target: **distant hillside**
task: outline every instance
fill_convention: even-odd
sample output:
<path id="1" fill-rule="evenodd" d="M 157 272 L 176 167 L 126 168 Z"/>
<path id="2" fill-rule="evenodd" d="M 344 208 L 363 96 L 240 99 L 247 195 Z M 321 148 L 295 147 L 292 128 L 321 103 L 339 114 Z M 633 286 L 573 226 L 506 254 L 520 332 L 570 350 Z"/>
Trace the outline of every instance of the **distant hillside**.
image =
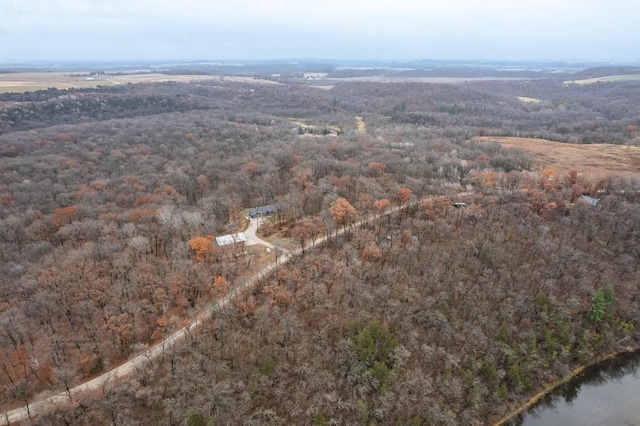
<path id="1" fill-rule="evenodd" d="M 640 74 L 640 67 L 622 66 L 605 66 L 603 67 L 594 67 L 585 69 L 574 74 L 574 80 L 588 79 L 615 75 L 619 75 Z"/>

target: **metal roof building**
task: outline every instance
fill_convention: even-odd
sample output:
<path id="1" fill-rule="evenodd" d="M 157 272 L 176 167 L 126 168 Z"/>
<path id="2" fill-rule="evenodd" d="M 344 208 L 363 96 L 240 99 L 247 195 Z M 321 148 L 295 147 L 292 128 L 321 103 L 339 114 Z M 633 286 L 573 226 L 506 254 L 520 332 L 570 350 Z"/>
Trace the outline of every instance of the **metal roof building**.
<path id="1" fill-rule="evenodd" d="M 580 200 L 593 206 L 595 206 L 598 204 L 599 200 L 600 199 L 598 199 L 584 195 L 583 194 L 580 198 Z"/>
<path id="2" fill-rule="evenodd" d="M 244 244 L 247 240 L 243 232 L 235 234 L 229 234 L 217 237 L 216 238 L 216 245 L 221 247 L 233 244 L 242 243 Z"/>

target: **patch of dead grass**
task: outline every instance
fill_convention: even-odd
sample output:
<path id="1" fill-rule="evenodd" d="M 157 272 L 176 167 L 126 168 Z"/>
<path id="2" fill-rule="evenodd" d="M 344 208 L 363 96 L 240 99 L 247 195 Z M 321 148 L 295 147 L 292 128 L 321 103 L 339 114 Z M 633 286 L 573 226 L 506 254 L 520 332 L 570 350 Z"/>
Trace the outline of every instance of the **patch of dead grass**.
<path id="1" fill-rule="evenodd" d="M 541 103 L 542 101 L 542 100 L 534 98 L 520 96 L 516 98 L 524 103 Z"/>
<path id="2" fill-rule="evenodd" d="M 632 81 L 636 81 L 640 80 L 640 74 L 631 74 L 627 75 L 617 75 L 598 77 L 579 80 L 565 81 L 564 84 L 567 85 L 574 84 L 581 85 L 585 85 L 604 82 L 609 82 Z"/>
<path id="3" fill-rule="evenodd" d="M 582 174 L 591 174 L 595 176 L 608 176 L 615 175 L 627 177 L 634 176 L 640 176 L 640 147 L 636 146 L 605 144 L 574 144 L 557 142 L 541 139 L 506 137 L 482 137 L 478 139 L 484 142 L 496 141 L 502 146 L 509 148 L 518 148 L 532 155 L 542 168 L 550 167 L 562 173 L 573 169 Z"/>

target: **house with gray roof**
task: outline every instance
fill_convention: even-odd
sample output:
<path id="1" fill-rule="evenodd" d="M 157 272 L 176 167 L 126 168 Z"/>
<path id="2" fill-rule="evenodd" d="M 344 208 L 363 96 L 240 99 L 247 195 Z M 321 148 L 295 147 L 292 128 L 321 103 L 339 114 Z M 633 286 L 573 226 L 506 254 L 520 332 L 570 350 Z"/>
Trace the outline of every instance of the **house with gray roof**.
<path id="1" fill-rule="evenodd" d="M 269 216 L 277 213 L 282 210 L 282 206 L 278 204 L 272 205 L 267 205 L 254 208 L 249 210 L 249 216 L 252 218 Z"/>

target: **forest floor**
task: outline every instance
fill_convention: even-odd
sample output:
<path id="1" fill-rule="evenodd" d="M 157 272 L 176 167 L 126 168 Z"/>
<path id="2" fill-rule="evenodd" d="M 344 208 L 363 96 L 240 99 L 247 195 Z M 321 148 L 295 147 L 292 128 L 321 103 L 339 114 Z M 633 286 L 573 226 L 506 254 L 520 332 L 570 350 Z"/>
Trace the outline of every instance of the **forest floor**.
<path id="1" fill-rule="evenodd" d="M 578 173 L 603 177 L 614 175 L 629 177 L 640 173 L 640 147 L 608 144 L 578 144 L 564 143 L 541 139 L 506 137 L 483 137 L 478 139 L 486 142 L 491 141 L 497 141 L 501 146 L 509 148 L 518 148 L 532 155 L 539 163 L 542 168 L 551 168 L 561 172 L 565 172 L 575 169 Z"/>

